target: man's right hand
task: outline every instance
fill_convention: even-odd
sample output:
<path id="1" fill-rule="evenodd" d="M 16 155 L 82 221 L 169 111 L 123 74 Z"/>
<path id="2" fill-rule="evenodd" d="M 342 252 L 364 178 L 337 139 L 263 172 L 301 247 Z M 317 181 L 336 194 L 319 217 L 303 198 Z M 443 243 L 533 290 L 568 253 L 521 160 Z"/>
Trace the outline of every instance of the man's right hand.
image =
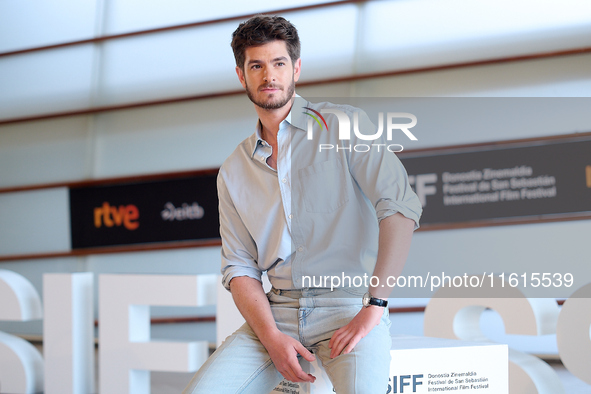
<path id="1" fill-rule="evenodd" d="M 274 334 L 268 335 L 261 340 L 276 368 L 284 378 L 292 382 L 308 382 L 313 383 L 317 378 L 310 374 L 306 374 L 300 366 L 297 356 L 299 354 L 305 359 L 310 362 L 315 361 L 315 356 L 310 352 L 297 340 L 277 330 Z"/>
<path id="2" fill-rule="evenodd" d="M 308 361 L 314 361 L 315 357 L 297 340 L 279 331 L 272 314 L 269 302 L 260 281 L 245 276 L 233 278 L 230 282 L 230 288 L 234 301 L 242 315 L 253 330 L 267 351 L 276 368 L 283 377 L 293 382 L 314 382 L 316 378 L 312 375 L 304 373 L 299 363 L 297 356 L 299 354 Z"/>

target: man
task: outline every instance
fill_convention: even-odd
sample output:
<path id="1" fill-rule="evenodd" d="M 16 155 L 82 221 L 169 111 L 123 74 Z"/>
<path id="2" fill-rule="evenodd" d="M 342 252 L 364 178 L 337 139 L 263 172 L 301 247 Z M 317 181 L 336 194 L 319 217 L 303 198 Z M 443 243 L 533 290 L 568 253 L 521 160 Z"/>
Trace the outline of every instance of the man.
<path id="1" fill-rule="evenodd" d="M 184 393 L 268 393 L 284 378 L 294 382 L 314 382 L 315 377 L 303 371 L 297 358 L 313 361 L 318 356 L 338 393 L 386 393 L 391 347 L 387 299 L 392 289 L 385 285 L 389 276 L 397 276 L 402 270 L 421 211 L 420 203 L 409 185 L 406 172 L 394 154 L 382 149 L 376 152 L 358 152 L 352 149 L 320 150 L 320 144 L 338 143 L 338 118 L 329 114 L 337 110 L 357 119 L 361 128 L 373 127 L 365 115 L 352 107 L 310 103 L 295 94 L 295 85 L 301 73 L 300 44 L 296 28 L 282 17 L 257 16 L 241 24 L 233 34 L 232 46 L 236 60 L 236 73 L 259 117 L 255 133 L 240 144 L 222 166 L 218 178 L 223 281 L 247 323 L 223 343 L 194 376 Z M 266 296 L 261 285 L 261 274 L 266 271 L 274 289 Z M 330 276 L 342 278 L 344 283 L 333 291 L 331 282 L 315 283 Z M 376 277 L 364 299 L 368 274 Z M 328 112 L 317 124 L 307 122 L 315 114 L 320 115 Z M 365 277 L 363 286 L 350 279 Z"/>

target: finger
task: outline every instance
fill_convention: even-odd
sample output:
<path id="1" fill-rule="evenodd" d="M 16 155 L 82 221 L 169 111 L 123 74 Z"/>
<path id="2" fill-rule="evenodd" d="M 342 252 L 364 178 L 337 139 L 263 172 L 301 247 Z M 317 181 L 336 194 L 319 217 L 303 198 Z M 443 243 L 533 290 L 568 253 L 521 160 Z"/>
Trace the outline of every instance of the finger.
<path id="1" fill-rule="evenodd" d="M 287 369 L 283 369 L 277 368 L 278 372 L 281 374 L 284 379 L 291 381 L 296 377 L 292 375 L 291 375 L 289 370 Z"/>
<path id="2" fill-rule="evenodd" d="M 335 342 L 339 339 L 343 332 L 346 326 L 339 329 L 333 333 L 333 334 L 329 342 L 329 343 L 328 347 L 331 348 L 335 345 Z"/>
<path id="3" fill-rule="evenodd" d="M 313 383 L 316 379 L 316 377 L 310 374 L 305 373 L 302 368 L 300 364 L 296 359 L 295 363 L 292 366 L 292 370 L 295 375 L 302 381 L 309 382 Z M 305 357 L 304 353 L 307 353 L 308 357 L 306 360 L 310 362 L 314 361 L 315 357 L 304 347 L 300 343 L 301 350 L 296 348 L 301 355 Z"/>
<path id="4" fill-rule="evenodd" d="M 331 350 L 331 358 L 337 357 L 337 356 L 341 354 L 341 353 L 345 347 L 350 341 L 350 335 L 346 334 L 337 339 L 333 345 L 333 347 Z"/>
<path id="5" fill-rule="evenodd" d="M 298 342 L 294 344 L 292 349 L 295 351 L 292 356 L 282 362 L 280 368 L 277 368 L 283 377 L 290 381 L 295 382 L 313 382 L 317 379 L 313 375 L 305 373 L 302 368 L 296 356 L 297 352 L 303 355 L 305 353 L 312 357 L 312 361 L 314 360 L 314 356 L 302 345 Z"/>
<path id="6" fill-rule="evenodd" d="M 302 345 L 299 343 L 297 344 L 296 345 L 296 351 L 306 360 L 310 362 L 316 361 L 315 360 L 315 356 Z"/>
<path id="7" fill-rule="evenodd" d="M 292 371 L 291 371 L 298 381 L 303 382 L 309 382 L 313 383 L 316 379 L 313 375 L 309 374 L 306 374 L 298 363 L 292 367 Z"/>
<path id="8" fill-rule="evenodd" d="M 350 332 L 346 332 L 339 339 L 335 344 L 336 345 L 332 348 L 331 357 L 334 358 L 344 353 L 346 347 L 350 344 L 354 337 L 354 333 Z"/>
<path id="9" fill-rule="evenodd" d="M 294 365 L 300 366 L 294 353 L 293 360 L 287 359 L 281 361 L 275 365 L 279 373 L 287 380 L 293 382 L 297 382 L 301 380 L 296 376 L 298 375 L 294 371 Z"/>
<path id="10" fill-rule="evenodd" d="M 292 382 L 300 382 L 302 381 L 298 376 L 296 372 L 290 367 L 287 367 L 285 374 L 282 374 L 286 379 Z"/>
<path id="11" fill-rule="evenodd" d="M 359 342 L 360 339 L 356 336 L 353 336 L 347 345 L 344 349 L 342 353 L 345 354 L 346 354 L 350 353 Z"/>
<path id="12" fill-rule="evenodd" d="M 330 357 L 332 358 L 336 357 L 337 353 L 336 354 L 339 342 L 340 344 L 340 338 L 338 337 L 333 337 L 333 342 L 331 347 Z"/>

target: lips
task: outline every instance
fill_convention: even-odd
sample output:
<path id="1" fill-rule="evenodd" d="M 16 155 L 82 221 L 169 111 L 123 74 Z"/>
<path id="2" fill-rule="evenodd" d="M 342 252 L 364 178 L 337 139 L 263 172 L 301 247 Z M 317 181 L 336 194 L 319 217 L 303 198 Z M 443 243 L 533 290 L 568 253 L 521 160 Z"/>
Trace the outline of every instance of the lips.
<path id="1" fill-rule="evenodd" d="M 281 90 L 279 87 L 272 85 L 270 85 L 260 86 L 259 90 L 263 92 L 272 92 L 276 91 Z"/>

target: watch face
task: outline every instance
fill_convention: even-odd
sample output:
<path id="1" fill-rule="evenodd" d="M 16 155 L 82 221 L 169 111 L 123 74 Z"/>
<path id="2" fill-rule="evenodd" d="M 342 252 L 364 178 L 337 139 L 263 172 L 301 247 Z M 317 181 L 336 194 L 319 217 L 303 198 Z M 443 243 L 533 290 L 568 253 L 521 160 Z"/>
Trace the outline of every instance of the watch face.
<path id="1" fill-rule="evenodd" d="M 362 299 L 362 305 L 366 307 L 370 305 L 369 303 L 371 296 L 369 292 L 368 292 L 366 293 L 365 293 Z"/>
<path id="2" fill-rule="evenodd" d="M 387 301 L 372 297 L 372 295 L 368 292 L 366 293 L 365 293 L 362 299 L 362 303 L 364 307 L 367 307 L 371 305 L 383 307 L 387 307 Z"/>

